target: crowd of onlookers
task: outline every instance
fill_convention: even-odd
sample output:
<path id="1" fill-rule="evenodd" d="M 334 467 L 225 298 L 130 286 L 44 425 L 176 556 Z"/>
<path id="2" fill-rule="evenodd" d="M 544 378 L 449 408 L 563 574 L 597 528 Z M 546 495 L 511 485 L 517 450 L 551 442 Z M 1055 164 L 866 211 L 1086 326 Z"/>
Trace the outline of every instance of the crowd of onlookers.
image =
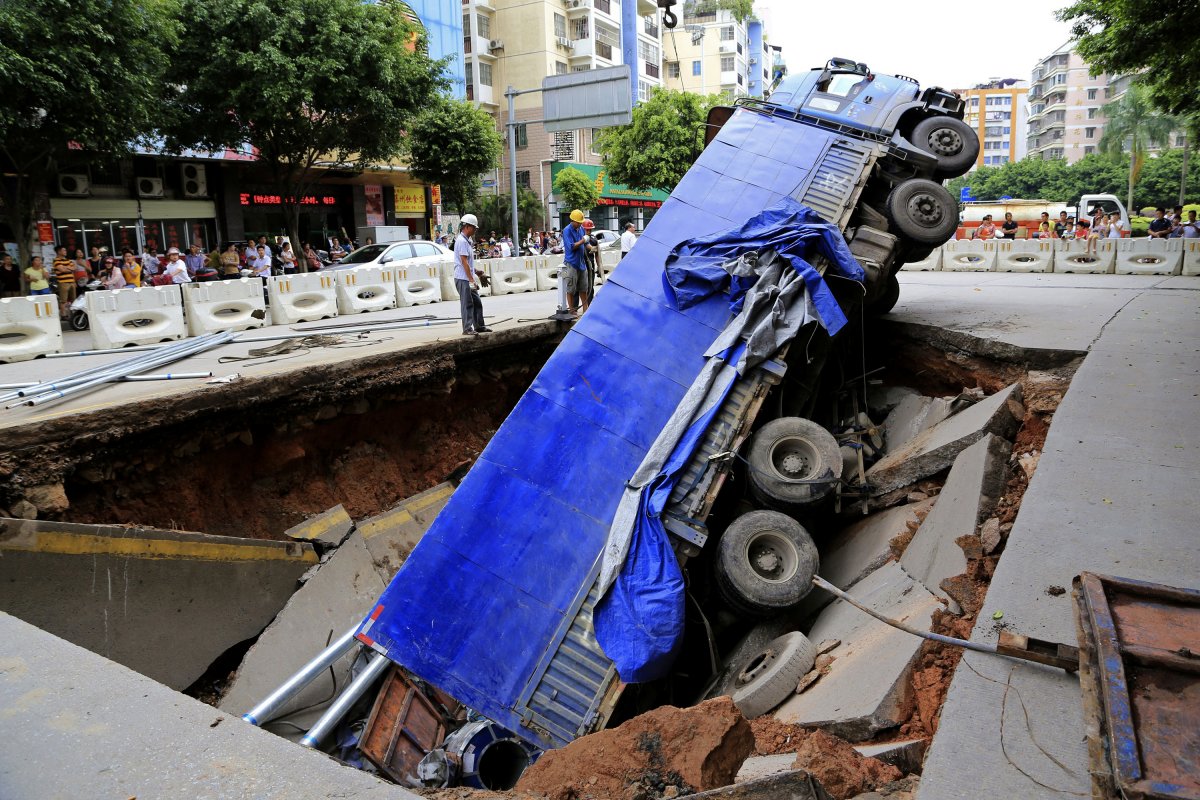
<path id="1" fill-rule="evenodd" d="M 1092 215 L 1078 220 L 1061 211 L 1057 220 L 1052 221 L 1048 212 L 1042 212 L 1037 228 L 1029 233 L 1031 239 L 1072 239 L 1085 241 L 1087 252 L 1095 252 L 1100 239 L 1116 239 L 1129 236 L 1129 232 L 1118 213 L 1108 213 L 1097 207 Z M 1200 238 L 1200 226 L 1197 222 L 1197 213 L 1193 210 L 1184 214 L 1183 206 L 1176 206 L 1169 215 L 1164 207 L 1156 208 L 1155 217 L 1148 225 L 1148 236 L 1152 238 Z M 1013 220 L 1013 214 L 1007 211 L 1003 223 L 997 226 L 991 215 L 985 215 L 980 225 L 972 231 L 971 238 L 983 240 L 994 239 L 1017 239 L 1021 226 Z"/>
<path id="2" fill-rule="evenodd" d="M 496 231 L 491 231 L 488 237 L 480 235 L 474 244 L 476 258 L 506 258 L 519 255 L 526 256 L 557 253 L 562 253 L 562 239 L 557 227 L 551 231 L 528 231 L 522 242 L 520 254 L 517 253 L 511 235 L 506 232 L 497 235 Z M 448 249 L 454 249 L 454 236 L 447 232 L 436 237 L 434 241 Z"/>

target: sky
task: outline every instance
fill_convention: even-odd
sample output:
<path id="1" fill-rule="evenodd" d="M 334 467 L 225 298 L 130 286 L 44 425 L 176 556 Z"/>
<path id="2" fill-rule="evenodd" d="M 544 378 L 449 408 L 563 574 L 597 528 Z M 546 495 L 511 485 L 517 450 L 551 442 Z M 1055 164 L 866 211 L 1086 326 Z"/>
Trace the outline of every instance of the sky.
<path id="1" fill-rule="evenodd" d="M 1070 4 L 1070 0 L 1009 0 L 996 4 L 930 2 L 926 0 L 852 0 L 843 4 L 817 3 L 810 0 L 755 0 L 755 10 L 764 20 L 769 43 L 780 46 L 791 74 L 822 66 L 829 57 L 845 57 L 868 64 L 876 72 L 911 76 L 923 86 L 937 85 L 948 89 L 965 89 L 993 78 L 1016 78 L 1028 81 L 1034 65 L 1070 39 L 1069 26 L 1054 19 L 1054 11 Z"/>

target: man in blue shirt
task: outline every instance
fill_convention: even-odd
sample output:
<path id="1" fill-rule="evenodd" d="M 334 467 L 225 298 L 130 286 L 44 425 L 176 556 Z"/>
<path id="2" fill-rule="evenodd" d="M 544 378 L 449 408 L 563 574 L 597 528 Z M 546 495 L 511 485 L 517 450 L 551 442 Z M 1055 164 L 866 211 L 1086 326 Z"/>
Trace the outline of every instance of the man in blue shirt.
<path id="1" fill-rule="evenodd" d="M 473 335 L 490 332 L 485 326 L 482 305 L 477 289 L 478 285 L 474 263 L 474 248 L 470 240 L 478 228 L 477 218 L 472 214 L 465 214 L 461 220 L 461 232 L 454 242 L 454 265 L 453 274 L 455 286 L 460 300 L 460 310 L 464 335 Z"/>
<path id="2" fill-rule="evenodd" d="M 585 238 L 582 223 L 585 217 L 581 210 L 575 208 L 570 215 L 571 222 L 563 232 L 564 262 L 564 269 L 560 272 L 567 297 L 569 311 L 573 314 L 580 314 L 580 305 L 585 312 L 588 307 L 586 287 L 586 266 L 584 244 Z"/>

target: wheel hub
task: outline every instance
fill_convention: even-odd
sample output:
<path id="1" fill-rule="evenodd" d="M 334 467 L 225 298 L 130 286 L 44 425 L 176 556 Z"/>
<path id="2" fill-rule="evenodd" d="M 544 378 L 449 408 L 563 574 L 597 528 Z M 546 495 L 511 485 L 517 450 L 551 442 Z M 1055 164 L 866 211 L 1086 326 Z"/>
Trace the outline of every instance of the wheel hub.
<path id="1" fill-rule="evenodd" d="M 807 459 L 798 453 L 790 453 L 783 457 L 781 465 L 782 471 L 789 475 L 798 475 L 803 474 L 807 471 L 808 467 Z"/>
<path id="2" fill-rule="evenodd" d="M 943 211 L 939 202 L 930 194 L 916 194 L 909 200 L 907 207 L 910 218 L 926 225 L 936 225 L 943 217 Z"/>
<path id="3" fill-rule="evenodd" d="M 771 573 L 777 570 L 780 563 L 780 559 L 778 555 L 772 551 L 768 550 L 763 550 L 758 553 L 756 559 L 756 565 L 761 572 Z"/>
<path id="4" fill-rule="evenodd" d="M 944 128 L 932 132 L 928 138 L 929 147 L 936 155 L 955 155 L 962 151 L 963 145 L 962 138 L 955 130 Z"/>

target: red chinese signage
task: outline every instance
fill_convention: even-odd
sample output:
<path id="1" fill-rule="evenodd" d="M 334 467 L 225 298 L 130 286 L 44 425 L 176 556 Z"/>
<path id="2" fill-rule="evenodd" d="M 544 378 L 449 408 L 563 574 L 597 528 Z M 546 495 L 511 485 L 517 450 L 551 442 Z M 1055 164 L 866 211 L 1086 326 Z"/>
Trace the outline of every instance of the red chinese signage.
<path id="1" fill-rule="evenodd" d="M 282 205 L 283 199 L 280 195 L 266 194 L 240 193 L 240 205 L 244 206 L 261 205 Z M 337 197 L 329 195 L 316 196 L 307 194 L 299 199 L 299 205 L 313 205 L 332 206 L 337 204 Z"/>
<path id="2" fill-rule="evenodd" d="M 606 206 L 652 208 L 656 209 L 661 207 L 663 203 L 656 200 L 640 200 L 621 198 L 616 198 L 600 197 L 597 205 Z"/>
<path id="3" fill-rule="evenodd" d="M 441 192 L 440 185 L 430 185 L 431 199 L 431 204 L 436 206 L 441 204 Z"/>

